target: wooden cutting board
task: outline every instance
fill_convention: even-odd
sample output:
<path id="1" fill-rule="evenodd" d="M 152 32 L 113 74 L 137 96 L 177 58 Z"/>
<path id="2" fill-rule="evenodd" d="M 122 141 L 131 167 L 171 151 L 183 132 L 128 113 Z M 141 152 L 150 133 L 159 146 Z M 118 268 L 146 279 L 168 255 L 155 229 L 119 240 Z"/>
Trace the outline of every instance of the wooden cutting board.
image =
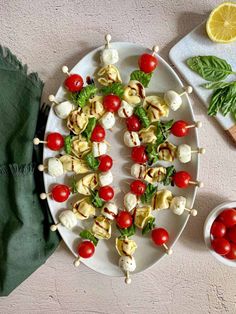
<path id="1" fill-rule="evenodd" d="M 195 92 L 204 104 L 207 108 L 208 107 L 212 91 L 212 90 L 203 89 L 200 85 L 206 81 L 197 74 L 188 68 L 186 61 L 189 57 L 201 55 L 214 55 L 224 59 L 231 65 L 233 70 L 236 71 L 236 42 L 228 44 L 221 44 L 212 42 L 208 37 L 205 30 L 205 22 L 204 22 L 183 38 L 170 50 L 169 55 L 172 62 L 181 74 L 189 84 L 193 87 Z M 220 124 L 232 137 L 236 144 L 236 122 L 230 115 L 230 114 L 224 117 L 219 113 L 216 118 Z M 235 75 L 230 75 L 225 81 L 231 81 L 236 79 Z"/>

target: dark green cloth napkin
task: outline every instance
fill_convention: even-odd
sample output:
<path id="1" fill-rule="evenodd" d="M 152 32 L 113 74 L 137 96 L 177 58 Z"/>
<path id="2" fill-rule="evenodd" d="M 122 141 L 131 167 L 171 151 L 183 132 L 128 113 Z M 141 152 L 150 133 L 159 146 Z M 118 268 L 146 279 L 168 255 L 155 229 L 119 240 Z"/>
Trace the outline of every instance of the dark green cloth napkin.
<path id="1" fill-rule="evenodd" d="M 37 164 L 42 162 L 42 152 L 39 148 L 35 149 L 32 143 L 35 134 L 43 84 L 36 73 L 27 74 L 27 67 L 22 65 L 17 59 L 8 49 L 0 47 L 0 296 L 6 296 L 41 265 L 45 262 L 50 255 L 54 252 L 59 242 L 59 238 L 58 234 L 50 232 L 49 226 L 51 221 L 46 202 L 41 203 L 38 196 L 40 192 L 44 191 L 42 176 L 37 170 Z M 44 126 L 39 118 L 38 129 L 39 136 L 43 137 Z"/>

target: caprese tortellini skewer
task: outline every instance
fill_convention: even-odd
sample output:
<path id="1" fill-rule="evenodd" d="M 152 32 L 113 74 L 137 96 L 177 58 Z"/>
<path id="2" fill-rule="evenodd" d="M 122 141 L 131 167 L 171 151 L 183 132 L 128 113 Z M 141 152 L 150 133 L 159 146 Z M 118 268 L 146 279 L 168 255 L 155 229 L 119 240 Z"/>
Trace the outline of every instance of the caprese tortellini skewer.
<path id="1" fill-rule="evenodd" d="M 53 133 L 49 133 L 46 138 L 46 141 L 42 140 L 38 139 L 40 138 L 35 138 L 33 139 L 33 143 L 34 145 L 38 145 L 42 143 L 47 145 L 48 148 L 54 151 L 57 151 L 63 148 L 64 146 L 64 138 L 60 133 L 54 132 Z"/>
<path id="2" fill-rule="evenodd" d="M 190 94 L 192 93 L 193 89 L 191 86 L 187 86 L 185 89 L 185 91 L 179 94 L 176 91 L 170 90 L 164 93 L 164 99 L 167 105 L 174 111 L 176 111 L 181 107 L 182 103 L 182 98 L 181 98 L 183 95 Z"/>
<path id="3" fill-rule="evenodd" d="M 185 211 L 189 212 L 190 215 L 195 216 L 197 215 L 197 211 L 196 209 L 192 209 L 186 208 L 186 203 L 187 201 L 185 197 L 181 196 L 177 196 L 173 197 L 170 203 L 170 207 L 169 207 L 172 212 L 177 215 L 182 215 L 184 212 Z"/>
<path id="4" fill-rule="evenodd" d="M 57 103 L 55 96 L 53 95 L 49 95 L 48 100 L 54 104 L 53 108 L 57 116 L 61 119 L 67 119 L 70 113 L 75 109 L 75 105 L 71 102 L 67 100 L 59 103 L 58 101 Z"/>
<path id="5" fill-rule="evenodd" d="M 186 136 L 191 128 L 198 128 L 202 127 L 202 122 L 198 121 L 192 124 L 188 124 L 186 121 L 182 120 L 175 121 L 171 128 L 171 133 L 177 137 L 182 137 Z"/>

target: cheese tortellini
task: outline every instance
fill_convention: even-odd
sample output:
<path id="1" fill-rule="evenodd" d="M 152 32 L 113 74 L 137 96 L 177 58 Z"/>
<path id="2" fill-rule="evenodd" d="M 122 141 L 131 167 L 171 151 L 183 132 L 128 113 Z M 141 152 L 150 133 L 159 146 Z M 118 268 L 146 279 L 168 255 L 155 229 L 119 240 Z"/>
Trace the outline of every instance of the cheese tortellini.
<path id="1" fill-rule="evenodd" d="M 81 110 L 73 110 L 69 115 L 67 121 L 67 125 L 68 129 L 72 131 L 75 135 L 77 135 L 84 131 L 87 126 L 89 120 L 87 115 Z"/>
<path id="2" fill-rule="evenodd" d="M 157 138 L 156 135 L 157 127 L 153 125 L 150 125 L 148 128 L 142 129 L 139 131 L 139 137 L 142 143 L 155 143 Z"/>
<path id="3" fill-rule="evenodd" d="M 157 191 L 153 197 L 152 200 L 152 206 L 154 210 L 157 210 L 168 209 L 170 205 L 170 203 L 173 197 L 171 191 L 164 189 L 163 190 Z"/>
<path id="4" fill-rule="evenodd" d="M 102 116 L 105 112 L 105 110 L 103 106 L 103 96 L 94 96 L 93 98 L 89 99 L 88 105 L 86 105 L 83 109 L 83 111 L 89 118 L 94 117 L 97 119 L 101 118 Z"/>
<path id="5" fill-rule="evenodd" d="M 135 211 L 135 217 L 134 222 L 135 226 L 141 229 L 144 227 L 148 219 L 150 218 L 151 214 L 151 206 L 145 206 L 141 207 L 137 207 Z"/>
<path id="6" fill-rule="evenodd" d="M 134 80 L 131 80 L 127 86 L 125 87 L 124 92 L 123 99 L 129 104 L 135 105 L 140 103 L 145 97 L 145 89 L 143 85 L 138 81 Z"/>
<path id="7" fill-rule="evenodd" d="M 97 74 L 98 76 L 98 81 L 101 85 L 106 86 L 107 86 L 113 83 L 118 82 L 122 82 L 120 74 L 118 68 L 113 65 L 109 64 L 109 65 L 103 67 L 99 70 Z"/>
<path id="8" fill-rule="evenodd" d="M 89 198 L 87 197 L 88 198 L 84 198 L 78 201 L 73 204 L 73 212 L 79 220 L 84 220 L 89 218 L 95 215 L 95 207 L 91 205 Z"/>
<path id="9" fill-rule="evenodd" d="M 169 114 L 169 109 L 167 105 L 163 99 L 161 97 L 157 96 L 147 96 L 144 101 L 143 106 L 144 108 L 147 112 L 148 117 L 151 123 L 152 122 L 159 121 L 161 117 L 167 117 Z"/>
<path id="10" fill-rule="evenodd" d="M 92 231 L 95 237 L 99 239 L 104 239 L 108 240 L 111 236 L 111 221 L 105 217 L 101 215 L 95 218 L 92 228 Z"/>
<path id="11" fill-rule="evenodd" d="M 168 161 L 173 162 L 176 156 L 176 146 L 171 143 L 167 141 L 159 145 L 157 149 L 158 156 L 160 160 Z"/>
<path id="12" fill-rule="evenodd" d="M 147 182 L 153 184 L 153 183 L 162 182 L 164 179 L 166 175 L 166 168 L 161 166 L 160 167 L 148 168 L 147 169 L 143 171 L 142 178 Z"/>
<path id="13" fill-rule="evenodd" d="M 88 142 L 85 138 L 80 135 L 81 136 L 75 137 L 72 139 L 71 148 L 73 154 L 78 158 L 84 157 L 83 156 L 91 151 L 92 147 L 91 143 Z"/>
<path id="14" fill-rule="evenodd" d="M 137 245 L 134 240 L 128 239 L 129 238 L 124 239 L 120 238 L 116 238 L 116 249 L 119 255 L 122 256 L 132 256 L 134 254 L 137 247 Z"/>
<path id="15" fill-rule="evenodd" d="M 87 165 L 87 164 L 83 159 L 79 159 L 73 156 L 69 155 L 64 155 L 59 158 L 63 166 L 64 172 L 71 171 L 75 172 L 77 174 L 82 174 L 86 173 L 90 171 L 90 169 Z"/>
<path id="16" fill-rule="evenodd" d="M 76 182 L 75 187 L 78 193 L 84 195 L 89 195 L 91 194 L 91 190 L 93 190 L 97 187 L 98 183 L 98 177 L 97 173 L 90 173 L 92 174 L 88 174 L 78 181 Z"/>

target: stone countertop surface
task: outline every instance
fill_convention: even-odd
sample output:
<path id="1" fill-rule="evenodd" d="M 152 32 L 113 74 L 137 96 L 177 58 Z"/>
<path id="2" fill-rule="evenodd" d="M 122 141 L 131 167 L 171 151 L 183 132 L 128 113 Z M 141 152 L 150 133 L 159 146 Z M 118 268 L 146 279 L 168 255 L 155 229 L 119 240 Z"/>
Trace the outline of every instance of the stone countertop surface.
<path id="1" fill-rule="evenodd" d="M 174 254 L 169 258 L 165 258 L 149 270 L 135 276 L 131 285 L 126 287 L 122 279 L 102 276 L 82 265 L 78 271 L 72 264 L 73 257 L 63 243 L 48 261 L 6 298 L 0 298 L 0 314 L 17 313 L 21 314 L 44 313 L 156 313 L 160 314 L 165 313 L 236 313 L 236 269 L 227 267 L 217 262 L 206 250 L 203 241 L 203 225 L 206 217 L 211 209 L 223 201 L 236 199 L 236 160 L 235 147 L 214 119 L 207 117 L 205 107 L 193 96 L 193 106 L 196 119 L 203 121 L 203 128 L 199 130 L 200 145 L 207 148 L 207 153 L 202 157 L 199 176 L 206 186 L 198 192 L 194 207 L 199 210 L 198 216 L 190 220 L 186 228 L 175 246 Z M 160 53 L 168 62 L 168 52 L 175 43 L 205 19 L 209 13 L 221 1 L 207 0 L 190 1 L 120 0 L 82 1 L 76 0 L 53 1 L 0 0 L 0 18 L 1 44 L 8 47 L 32 70 L 37 71 L 45 83 L 43 100 L 47 99 L 48 94 L 55 93 L 63 78 L 61 67 L 64 63 L 71 68 L 81 57 L 92 49 L 103 44 L 104 33 L 111 33 L 114 41 L 126 41 L 137 42 L 149 47 L 156 43 L 161 47 Z"/>

